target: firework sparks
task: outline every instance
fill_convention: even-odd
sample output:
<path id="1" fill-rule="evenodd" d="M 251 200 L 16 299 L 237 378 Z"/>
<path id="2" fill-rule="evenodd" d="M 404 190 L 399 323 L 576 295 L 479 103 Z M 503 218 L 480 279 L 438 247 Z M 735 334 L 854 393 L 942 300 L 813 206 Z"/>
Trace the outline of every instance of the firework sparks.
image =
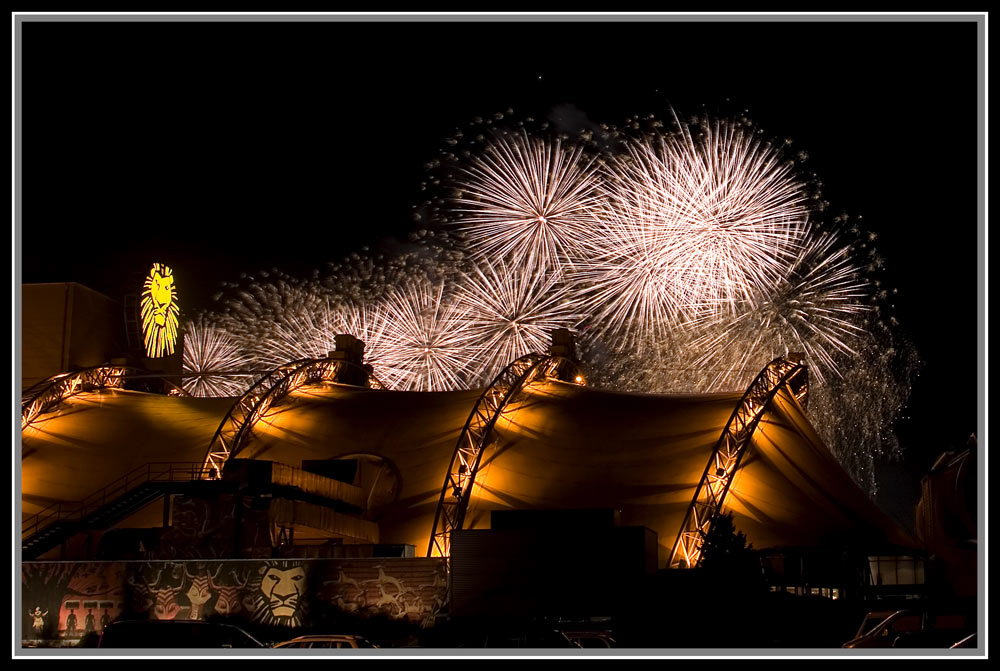
<path id="1" fill-rule="evenodd" d="M 901 445 L 892 425 L 907 403 L 912 385 L 919 371 L 921 364 L 915 348 L 903 338 L 896 334 L 881 320 L 870 318 L 865 322 L 866 330 L 859 340 L 856 353 L 843 368 L 841 376 L 815 388 L 816 393 L 811 392 L 809 416 L 823 440 L 860 486 L 873 495 L 878 491 L 876 464 L 886 457 L 899 457 Z"/>
<path id="2" fill-rule="evenodd" d="M 182 386 L 192 395 L 204 397 L 233 397 L 240 396 L 252 382 L 252 375 L 233 375 L 234 372 L 248 369 L 252 362 L 250 357 L 246 355 L 237 340 L 224 330 L 207 323 L 201 317 L 184 325 L 185 336 L 183 343 L 183 369 L 186 375 Z"/>
<path id="3" fill-rule="evenodd" d="M 601 249 L 585 262 L 573 277 L 587 289 L 582 294 L 583 310 L 593 316 L 588 321 L 601 333 L 614 335 L 615 340 L 643 352 L 643 342 L 663 340 L 672 325 L 681 322 L 688 305 L 688 291 L 673 267 L 681 253 L 682 241 L 644 220 L 642 208 L 623 203 L 621 207 L 608 209 L 602 218 L 600 230 L 603 243 Z"/>
<path id="4" fill-rule="evenodd" d="M 352 255 L 308 282 L 280 276 L 269 283 L 254 281 L 229 301 L 216 321 L 257 367 L 274 366 L 294 359 L 326 357 L 337 333 L 349 333 L 366 342 L 366 360 L 390 389 L 447 391 L 479 384 L 518 356 L 547 349 L 552 328 L 584 326 L 583 347 L 593 383 L 624 391 L 685 392 L 741 391 L 775 353 L 804 352 L 812 368 L 810 416 L 827 443 L 861 485 L 874 492 L 874 458 L 894 445 L 891 423 L 904 403 L 917 358 L 912 348 L 893 348 L 891 331 L 874 317 L 873 289 L 864 276 L 858 250 L 840 243 L 844 230 L 822 231 L 810 218 L 815 206 L 811 186 L 777 147 L 760 139 L 744 121 L 679 120 L 674 116 L 675 130 L 667 133 L 658 121 L 643 135 L 611 129 L 586 146 L 605 155 L 595 160 L 558 140 L 494 128 L 474 136 L 477 151 L 456 150 L 430 169 L 444 168 L 450 177 L 430 181 L 458 191 L 429 202 L 414 217 L 451 224 L 461 235 L 421 230 L 390 253 Z M 638 117 L 627 127 L 639 131 Z"/>
<path id="5" fill-rule="evenodd" d="M 466 321 L 468 310 L 447 291 L 444 282 L 433 283 L 425 279 L 408 280 L 401 287 L 391 290 L 378 313 L 388 344 L 380 355 L 380 371 L 393 389 L 422 391 L 438 391 L 465 388 L 471 366 L 478 353 L 473 344 L 471 332 Z"/>
<path id="6" fill-rule="evenodd" d="M 459 229 L 466 235 L 471 251 L 479 258 L 508 258 L 515 264 L 524 262 L 552 269 L 573 261 L 585 252 L 585 242 L 590 235 L 599 199 L 595 190 L 596 164 L 584 157 L 581 149 L 564 147 L 561 140 L 550 141 L 531 137 L 522 131 L 517 133 L 497 133 L 481 154 L 473 157 L 468 165 L 460 169 L 457 183 L 461 194 L 453 200 L 454 211 L 459 215 Z"/>
<path id="7" fill-rule="evenodd" d="M 864 331 L 859 318 L 870 310 L 865 301 L 871 297 L 871 288 L 861 277 L 860 269 L 852 262 L 849 247 L 839 247 L 833 233 L 814 236 L 773 287 L 766 291 L 758 290 L 734 312 L 720 311 L 711 319 L 695 326 L 700 335 L 690 345 L 701 355 L 693 362 L 697 366 L 718 371 L 710 384 L 711 388 L 736 388 L 745 381 L 745 372 L 756 363 L 777 354 L 802 351 L 812 365 L 812 376 L 821 385 L 829 375 L 839 375 L 836 358 L 840 355 L 856 356 L 858 340 Z"/>
<path id="8" fill-rule="evenodd" d="M 299 282 L 283 277 L 272 283 L 253 282 L 248 290 L 239 292 L 236 298 L 227 302 L 228 311 L 222 317 L 222 323 L 230 333 L 238 334 L 246 340 L 245 347 L 258 367 L 270 369 L 294 360 L 309 358 L 324 358 L 335 348 L 335 334 L 346 332 L 343 320 L 329 294 L 313 283 Z"/>
<path id="9" fill-rule="evenodd" d="M 460 280 L 456 289 L 459 300 L 468 310 L 468 327 L 475 340 L 476 349 L 482 353 L 477 369 L 481 381 L 492 379 L 505 366 L 517 358 L 531 352 L 543 352 L 548 350 L 552 330 L 559 328 L 573 328 L 581 318 L 576 312 L 575 301 L 571 289 L 553 273 L 529 264 L 512 267 L 500 260 L 493 264 L 481 264 Z"/>
<path id="10" fill-rule="evenodd" d="M 592 298 L 602 329 L 627 330 L 630 342 L 641 341 L 687 320 L 751 298 L 763 287 L 772 286 L 797 256 L 805 233 L 807 214 L 805 188 L 775 150 L 735 125 L 704 122 L 697 137 L 684 125 L 677 134 L 658 134 L 629 142 L 626 151 L 605 162 L 602 190 L 606 197 L 597 234 L 603 250 L 588 261 L 582 274 L 597 288 Z"/>

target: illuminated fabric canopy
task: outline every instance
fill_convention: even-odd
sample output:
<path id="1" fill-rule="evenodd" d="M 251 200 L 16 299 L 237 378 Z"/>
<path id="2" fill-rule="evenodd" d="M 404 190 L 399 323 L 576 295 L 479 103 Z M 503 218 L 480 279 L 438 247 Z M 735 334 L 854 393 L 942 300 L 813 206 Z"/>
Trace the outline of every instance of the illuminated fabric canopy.
<path id="1" fill-rule="evenodd" d="M 52 411 L 42 415 L 22 432 L 22 513 L 29 516 L 53 502 L 72 502 L 79 501 L 132 470 L 151 462 L 201 462 L 209 439 L 232 403 L 232 399 L 179 397 L 116 389 L 82 393 L 66 399 Z"/>
<path id="2" fill-rule="evenodd" d="M 658 533 L 660 566 L 666 561 L 705 465 L 741 394 L 657 395 L 616 393 L 554 381 L 530 386 L 524 402 L 508 410 L 497 424 L 499 443 L 485 454 L 464 527 L 488 528 L 490 510 L 502 508 L 616 508 L 622 525 L 645 525 Z M 399 493 L 378 519 L 381 542 L 413 544 L 421 554 L 427 546 L 443 480 L 458 437 L 479 392 L 409 392 L 377 391 L 335 384 L 306 386 L 292 393 L 257 424 L 239 456 L 300 466 L 302 461 L 362 454 L 382 456 L 400 473 Z M 844 545 L 858 543 L 912 544 L 906 533 L 880 511 L 852 481 L 825 448 L 796 401 L 782 389 L 764 415 L 726 501 L 738 527 L 756 547 Z M 25 432 L 23 467 L 25 512 L 30 512 L 29 502 L 78 499 L 144 461 L 199 461 L 232 399 L 173 398 L 129 392 L 83 395 Z"/>

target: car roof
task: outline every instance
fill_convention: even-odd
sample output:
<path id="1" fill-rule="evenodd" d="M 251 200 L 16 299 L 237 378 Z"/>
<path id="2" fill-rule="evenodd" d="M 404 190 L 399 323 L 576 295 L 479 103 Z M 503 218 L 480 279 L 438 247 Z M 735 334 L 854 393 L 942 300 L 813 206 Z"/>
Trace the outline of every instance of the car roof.
<path id="1" fill-rule="evenodd" d="M 331 634 L 329 635 L 306 635 L 294 638 L 289 641 L 327 640 L 344 639 L 355 639 L 366 638 L 360 635 L 346 634 L 337 635 Z"/>

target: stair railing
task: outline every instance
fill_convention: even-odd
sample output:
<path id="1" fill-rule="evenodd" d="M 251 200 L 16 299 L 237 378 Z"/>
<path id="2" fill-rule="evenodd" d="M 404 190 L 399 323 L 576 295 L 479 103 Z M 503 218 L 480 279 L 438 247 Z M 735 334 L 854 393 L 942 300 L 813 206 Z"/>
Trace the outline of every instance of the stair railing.
<path id="1" fill-rule="evenodd" d="M 168 482 L 200 480 L 206 475 L 203 462 L 151 462 L 131 470 L 121 477 L 77 502 L 57 502 L 22 521 L 22 540 L 29 538 L 48 526 L 64 521 L 82 522 L 91 514 L 143 484 L 150 482 Z"/>

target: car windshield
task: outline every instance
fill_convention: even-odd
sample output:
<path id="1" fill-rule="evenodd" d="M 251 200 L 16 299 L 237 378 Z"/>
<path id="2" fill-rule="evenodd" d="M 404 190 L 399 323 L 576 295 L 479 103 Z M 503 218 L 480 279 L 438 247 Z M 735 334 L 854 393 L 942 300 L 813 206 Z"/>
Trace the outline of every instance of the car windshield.
<path id="1" fill-rule="evenodd" d="M 869 634 L 875 630 L 877 626 L 881 624 L 892 615 L 895 613 L 893 612 L 872 612 L 867 615 L 854 638 L 859 638 Z"/>

